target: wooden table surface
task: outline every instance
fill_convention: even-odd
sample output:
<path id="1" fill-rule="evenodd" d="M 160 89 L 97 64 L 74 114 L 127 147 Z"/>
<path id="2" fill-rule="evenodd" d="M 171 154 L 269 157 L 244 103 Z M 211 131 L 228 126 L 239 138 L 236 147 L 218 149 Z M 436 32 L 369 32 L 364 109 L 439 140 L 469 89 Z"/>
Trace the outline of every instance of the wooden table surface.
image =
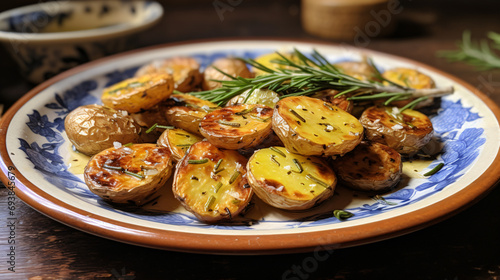
<path id="1" fill-rule="evenodd" d="M 8 271 L 7 259 L 9 230 L 8 225 L 7 189 L 0 186 L 0 279 L 377 279 L 500 279 L 500 189 L 496 188 L 486 197 L 470 208 L 443 222 L 404 236 L 357 247 L 335 250 L 326 260 L 318 261 L 316 267 L 288 274 L 312 257 L 313 253 L 261 256 L 218 256 L 171 252 L 139 247 L 108 240 L 84 233 L 49 219 L 18 200 L 16 207 L 17 226 L 15 231 L 16 249 L 15 272 Z M 454 75 L 479 88 L 500 105 L 500 71 L 477 72 L 471 66 L 449 63 L 435 55 L 437 50 L 453 49 L 465 29 L 470 29 L 475 37 L 484 37 L 488 30 L 500 32 L 499 4 L 497 0 L 467 1 L 409 1 L 401 1 L 402 12 L 398 16 L 398 26 L 394 35 L 386 38 L 369 38 L 368 43 L 351 40 L 330 42 L 356 45 L 417 60 Z M 219 16 L 212 2 L 191 1 L 161 1 L 165 6 L 165 16 L 159 25 L 141 35 L 139 47 L 168 42 L 225 37 L 278 37 L 282 38 L 317 39 L 307 34 L 300 28 L 300 1 L 233 1 L 219 0 L 234 7 Z M 0 67 L 0 102 L 9 106 L 31 88 L 14 70 L 14 62 L 1 50 L 2 63 Z M 2 3 L 3 9 L 35 1 Z"/>

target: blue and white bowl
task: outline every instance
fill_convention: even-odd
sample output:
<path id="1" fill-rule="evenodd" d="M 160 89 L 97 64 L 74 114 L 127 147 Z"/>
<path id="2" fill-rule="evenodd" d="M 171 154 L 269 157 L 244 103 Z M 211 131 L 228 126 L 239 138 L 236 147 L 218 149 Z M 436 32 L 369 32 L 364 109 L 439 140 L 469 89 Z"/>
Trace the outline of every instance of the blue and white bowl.
<path id="1" fill-rule="evenodd" d="M 19 65 L 23 75 L 32 83 L 39 83 L 61 72 L 88 61 L 129 49 L 133 47 L 131 36 L 152 26 L 159 21 L 163 14 L 163 8 L 158 3 L 149 1 L 53 1 L 17 8 L 0 13 L 0 39 Z"/>

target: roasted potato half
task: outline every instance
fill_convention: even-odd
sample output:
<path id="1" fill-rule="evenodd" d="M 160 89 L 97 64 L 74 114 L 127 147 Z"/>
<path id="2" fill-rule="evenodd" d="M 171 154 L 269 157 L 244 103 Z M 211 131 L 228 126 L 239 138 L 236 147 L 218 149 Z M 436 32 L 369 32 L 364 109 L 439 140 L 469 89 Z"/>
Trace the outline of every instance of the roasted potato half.
<path id="1" fill-rule="evenodd" d="M 273 62 L 274 60 L 278 60 L 283 58 L 276 52 L 272 52 L 274 53 L 270 53 L 264 54 L 256 58 L 255 61 L 263 65 L 268 68 L 273 70 L 288 69 L 295 69 L 292 67 L 283 65 Z M 302 63 L 300 59 L 295 55 L 293 53 L 287 52 L 280 52 L 280 54 L 284 56 L 288 59 L 296 63 L 300 64 Z M 268 72 L 261 70 L 257 68 L 253 67 L 251 72 L 254 72 L 256 76 L 268 74 Z"/>
<path id="2" fill-rule="evenodd" d="M 153 198 L 154 193 L 165 184 L 171 175 L 173 167 L 170 152 L 167 148 L 158 146 L 155 144 L 136 144 L 128 146 L 122 146 L 118 148 L 109 148 L 95 155 L 91 158 L 84 171 L 84 180 L 91 191 L 107 201 L 115 203 L 134 203 L 139 206 Z"/>
<path id="3" fill-rule="evenodd" d="M 262 142 L 272 131 L 272 120 L 273 109 L 267 106 L 255 104 L 252 105 L 246 104 L 221 108 L 207 114 L 202 120 L 200 124 L 200 132 L 208 141 L 218 147 L 228 149 L 241 149 L 255 146 Z"/>
<path id="4" fill-rule="evenodd" d="M 203 138 L 179 128 L 175 128 L 173 129 L 166 129 L 161 135 L 157 142 L 158 145 L 163 146 L 168 148 L 172 154 L 173 160 L 176 162 L 180 160 L 185 154 L 191 145 L 195 143 L 203 140 Z"/>
<path id="5" fill-rule="evenodd" d="M 337 180 L 334 172 L 330 169 L 325 161 L 318 157 L 310 156 L 308 157 L 288 152 L 284 147 L 272 147 L 259 150 L 252 155 L 247 164 L 248 180 L 255 193 L 262 200 L 273 207 L 289 210 L 304 210 L 312 207 L 329 198 L 333 195 Z"/>
<path id="6" fill-rule="evenodd" d="M 426 89 L 435 88 L 435 83 L 433 79 L 429 76 L 422 73 L 414 69 L 404 68 L 400 67 L 400 68 L 389 69 L 382 74 L 383 77 L 388 80 L 401 86 L 410 88 L 419 89 Z M 434 101 L 434 98 L 429 98 L 417 104 L 416 108 L 420 108 L 431 105 Z M 390 104 L 398 107 L 402 107 L 415 99 L 410 97 L 410 99 L 393 102 Z M 389 84 L 386 81 L 385 84 Z"/>
<path id="7" fill-rule="evenodd" d="M 344 73 L 351 76 L 363 81 L 368 81 L 373 80 L 377 78 L 377 70 L 371 65 L 366 61 L 345 61 L 334 64 L 335 67 L 340 70 Z"/>
<path id="8" fill-rule="evenodd" d="M 401 154 L 412 154 L 419 150 L 431 140 L 433 135 L 433 127 L 431 121 L 426 115 L 411 109 L 407 109 L 402 112 L 396 107 L 372 106 L 364 111 L 360 120 L 365 129 L 366 138 L 371 141 L 384 144 L 394 149 Z"/>
<path id="9" fill-rule="evenodd" d="M 135 75 L 137 77 L 150 74 L 165 73 L 172 75 L 174 83 L 174 89 L 183 92 L 190 92 L 195 90 L 198 85 L 202 82 L 203 76 L 199 69 L 201 67 L 195 58 L 183 56 L 178 56 L 160 60 L 154 61 L 140 68 Z"/>
<path id="10" fill-rule="evenodd" d="M 230 220 L 236 216 L 247 206 L 251 199 L 253 192 L 247 182 L 245 165 L 246 167 L 247 159 L 235 151 L 231 150 L 223 150 L 218 148 L 207 141 L 201 141 L 192 145 L 183 159 L 178 162 L 176 171 L 174 176 L 173 189 L 174 195 L 188 211 L 192 212 L 197 218 L 204 222 L 213 223 L 224 220 Z"/>
<path id="11" fill-rule="evenodd" d="M 234 77 L 238 77 L 249 78 L 253 76 L 249 70 L 244 62 L 238 59 L 230 57 L 225 58 L 220 58 L 214 61 L 204 72 L 204 80 L 201 87 L 205 90 L 210 90 L 222 87 L 222 84 L 216 80 L 231 80 L 231 78 L 222 73 L 217 70 L 218 69 L 229 75 Z"/>
<path id="12" fill-rule="evenodd" d="M 65 130 L 69 140 L 74 145 L 75 149 L 82 153 L 90 156 L 114 146 L 113 142 L 119 142 L 123 144 L 141 142 L 141 136 L 142 132 L 141 128 L 127 112 L 115 110 L 108 107 L 93 104 L 78 107 L 67 115 L 65 119 Z"/>
<path id="13" fill-rule="evenodd" d="M 282 99 L 278 102 L 274 110 L 273 119 L 273 129 L 289 151 L 305 155 L 314 155 L 323 156 L 342 155 L 352 150 L 361 140 L 363 136 L 363 127 L 356 118 L 343 110 L 329 103 L 315 98 L 302 96 L 298 97 L 290 97 Z"/>
<path id="14" fill-rule="evenodd" d="M 332 163 L 340 182 L 349 187 L 356 190 L 378 192 L 387 191 L 398 183 L 401 177 L 402 171 L 402 166 L 401 155 L 395 150 L 383 144 L 372 142 L 361 142 L 354 150 L 341 157 L 339 157 Z"/>
<path id="15" fill-rule="evenodd" d="M 167 99 L 173 92 L 174 81 L 171 75 L 163 73 L 164 74 L 152 74 L 128 79 L 113 85 L 103 90 L 103 93 L 101 97 L 102 103 L 107 106 L 119 110 L 124 110 L 130 113 L 136 113 L 144 110 L 148 110 L 162 101 Z"/>
<path id="16" fill-rule="evenodd" d="M 165 116 L 169 124 L 176 127 L 181 128 L 189 132 L 201 135 L 199 129 L 199 125 L 204 116 L 209 112 L 219 108 L 217 105 L 209 101 L 204 100 L 188 94 L 172 94 L 172 96 L 166 101 L 174 104 L 165 111 Z"/>

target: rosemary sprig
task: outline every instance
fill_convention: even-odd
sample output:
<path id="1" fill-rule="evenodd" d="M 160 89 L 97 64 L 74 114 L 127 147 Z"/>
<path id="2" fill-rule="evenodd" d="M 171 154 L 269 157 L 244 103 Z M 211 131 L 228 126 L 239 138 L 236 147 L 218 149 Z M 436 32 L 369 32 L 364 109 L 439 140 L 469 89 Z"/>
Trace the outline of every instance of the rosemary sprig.
<path id="1" fill-rule="evenodd" d="M 444 57 L 451 62 L 463 62 L 475 66 L 477 70 L 482 71 L 496 68 L 500 68 L 500 56 L 492 50 L 488 41 L 482 40 L 479 42 L 473 42 L 471 38 L 471 34 L 468 30 L 463 32 L 462 41 L 458 43 L 458 50 L 450 50 L 438 52 L 438 56 Z M 487 37 L 493 41 L 493 48 L 500 49 L 500 33 L 489 32 Z"/>
<path id="2" fill-rule="evenodd" d="M 253 59 L 239 58 L 244 62 L 267 73 L 253 78 L 233 77 L 228 81 L 216 80 L 222 83 L 222 87 L 217 89 L 190 93 L 195 96 L 222 105 L 226 103 L 232 98 L 248 90 L 267 89 L 277 92 L 281 98 L 292 96 L 307 96 L 323 90 L 330 89 L 337 90 L 344 94 L 350 93 L 354 95 L 347 99 L 358 100 L 363 96 L 363 100 L 371 100 L 377 98 L 391 98 L 399 100 L 413 97 L 417 98 L 423 96 L 436 97 L 453 93 L 453 87 L 430 89 L 414 89 L 405 87 L 392 83 L 387 85 L 377 81 L 362 81 L 354 77 L 345 74 L 328 62 L 326 58 L 314 49 L 310 58 L 295 49 L 294 54 L 301 62 L 296 62 L 277 52 L 281 59 L 270 61 L 287 67 L 271 69 Z M 226 75 L 223 71 L 215 69 Z"/>

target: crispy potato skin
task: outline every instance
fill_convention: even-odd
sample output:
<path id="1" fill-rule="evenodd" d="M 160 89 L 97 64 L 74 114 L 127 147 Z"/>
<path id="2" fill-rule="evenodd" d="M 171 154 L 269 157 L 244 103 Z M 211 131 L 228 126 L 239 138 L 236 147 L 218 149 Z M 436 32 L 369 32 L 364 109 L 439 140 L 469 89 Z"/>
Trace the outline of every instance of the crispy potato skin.
<path id="1" fill-rule="evenodd" d="M 290 97 L 280 100 L 275 107 L 273 117 L 273 129 L 289 151 L 305 155 L 316 155 L 321 156 L 342 155 L 352 150 L 361 140 L 363 136 L 363 128 L 357 119 L 348 113 L 339 108 L 324 101 L 314 98 L 302 96 L 298 97 Z"/>
<path id="2" fill-rule="evenodd" d="M 341 157 L 337 158 L 333 163 L 334 169 L 340 181 L 345 185 L 356 190 L 378 192 L 388 191 L 398 183 L 401 177 L 402 171 L 402 164 L 401 155 L 395 150 L 383 144 L 372 142 L 361 142 L 354 150 Z"/>
<path id="3" fill-rule="evenodd" d="M 228 149 L 241 149 L 253 147 L 262 142 L 272 131 L 272 124 L 271 120 L 274 109 L 264 105 L 252 104 L 244 104 L 221 108 L 207 114 L 200 123 L 200 132 L 211 143 L 218 147 Z"/>
<path id="4" fill-rule="evenodd" d="M 135 113 L 149 109 L 166 99 L 173 93 L 174 83 L 172 76 L 164 73 L 161 74 L 156 74 L 146 75 L 139 77 L 131 78 L 104 89 L 101 99 L 104 105 L 119 110 L 124 110 L 130 113 Z"/>
<path id="5" fill-rule="evenodd" d="M 155 144 L 136 144 L 127 147 L 123 146 L 119 148 L 109 148 L 93 156 L 87 165 L 84 172 L 84 178 L 87 185 L 91 191 L 107 201 L 115 203 L 133 203 L 140 205 L 152 198 L 155 192 L 166 183 L 172 172 L 172 162 L 170 153 L 168 149 L 164 147 L 160 147 Z M 136 174 L 143 175 L 142 179 L 133 176 L 125 173 L 121 170 L 116 170 L 105 167 L 105 165 L 123 169 Z"/>
<path id="6" fill-rule="evenodd" d="M 158 146 L 163 146 L 168 148 L 172 154 L 173 160 L 177 162 L 182 159 L 187 151 L 191 145 L 195 143 L 203 140 L 204 139 L 196 135 L 188 132 L 182 129 L 176 128 L 174 129 L 168 129 L 163 132 L 157 142 Z"/>
<path id="7" fill-rule="evenodd" d="M 283 147 L 274 147 L 282 152 L 286 157 L 268 148 L 256 151 L 250 158 L 247 164 L 248 178 L 249 182 L 257 196 L 266 203 L 274 207 L 287 210 L 303 210 L 308 209 L 318 204 L 332 196 L 337 182 L 336 176 L 324 160 L 318 157 L 310 156 L 308 157 L 290 153 Z M 308 178 L 308 175 L 324 182 L 326 186 L 322 186 L 315 181 Z M 298 162 L 303 170 L 300 173 L 294 159 Z"/>
<path id="8" fill-rule="evenodd" d="M 253 194 L 252 188 L 247 184 L 246 171 L 245 167 L 247 162 L 247 159 L 235 151 L 219 149 L 207 141 L 201 141 L 192 145 L 188 152 L 182 160 L 178 162 L 174 177 L 173 188 L 174 195 L 188 211 L 192 212 L 196 217 L 202 221 L 209 223 L 213 223 L 225 220 L 231 220 L 241 212 L 249 203 Z M 202 160 L 207 159 L 207 163 L 195 164 L 188 162 L 191 160 Z M 231 184 L 230 180 L 237 170 L 240 174 Z M 214 172 L 215 167 L 221 158 L 222 160 L 217 173 Z M 216 189 L 217 183 L 221 183 L 220 187 Z"/>
<path id="9" fill-rule="evenodd" d="M 113 142 L 119 142 L 123 144 L 140 142 L 141 127 L 124 111 L 119 111 L 99 105 L 92 104 L 79 107 L 68 114 L 65 120 L 65 130 L 68 137 L 71 142 L 79 152 L 83 153 L 90 156 L 108 148 L 113 147 Z"/>
<path id="10" fill-rule="evenodd" d="M 220 58 L 214 61 L 211 66 L 210 66 L 203 72 L 204 78 L 202 85 L 203 90 L 210 90 L 219 88 L 223 85 L 219 82 L 213 80 L 230 80 L 230 78 L 216 70 L 215 67 L 230 75 L 234 77 L 238 77 L 249 78 L 253 76 L 249 70 L 244 62 L 238 59 L 229 57 L 227 58 Z"/>
<path id="11" fill-rule="evenodd" d="M 196 97 L 188 94 L 173 94 L 166 102 L 174 104 L 174 105 L 165 110 L 165 116 L 169 124 L 195 134 L 200 135 L 199 126 L 201 121 L 206 114 L 211 110 L 218 108 L 216 104 Z"/>
<path id="12" fill-rule="evenodd" d="M 174 89 L 183 92 L 187 92 L 194 91 L 201 83 L 203 79 L 203 74 L 199 71 L 200 66 L 196 59 L 191 57 L 177 56 L 162 60 L 154 61 L 142 67 L 136 72 L 135 76 L 138 77 L 145 75 L 163 73 L 171 74 L 173 77 L 174 85 Z"/>
<path id="13" fill-rule="evenodd" d="M 431 140 L 433 136 L 433 127 L 431 121 L 426 115 L 414 110 L 408 109 L 400 113 L 401 121 L 388 112 L 392 112 L 392 108 L 378 106 L 374 106 L 365 110 L 359 120 L 365 128 L 365 135 L 368 140 L 384 144 L 394 149 L 401 154 L 411 154 L 416 152 Z"/>

